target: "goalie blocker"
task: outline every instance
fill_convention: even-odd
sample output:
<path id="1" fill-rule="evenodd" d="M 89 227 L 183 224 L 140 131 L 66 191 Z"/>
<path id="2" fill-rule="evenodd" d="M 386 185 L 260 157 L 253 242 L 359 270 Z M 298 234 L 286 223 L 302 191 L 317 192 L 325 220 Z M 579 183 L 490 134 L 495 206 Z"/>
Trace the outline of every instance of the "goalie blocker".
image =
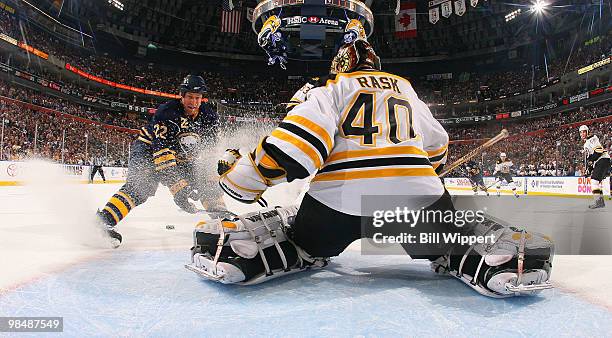
<path id="1" fill-rule="evenodd" d="M 311 197 L 306 195 L 300 207 L 277 208 L 241 215 L 231 220 L 218 219 L 199 223 L 194 231 L 191 264 L 186 264 L 186 268 L 205 278 L 226 284 L 253 285 L 284 275 L 326 266 L 330 257 L 339 255 L 355 239 L 369 237 L 361 231 L 361 217 L 344 214 L 326 207 Z M 549 282 L 554 246 L 548 237 L 502 225 L 489 219 L 465 228 L 465 234 L 486 236 L 494 234 L 495 243 L 475 244 L 471 246 L 450 245 L 445 249 L 446 255 L 432 254 L 439 251 L 441 247 L 433 248 L 431 255 L 425 255 L 423 249 L 410 244 L 404 245 L 404 250 L 414 258 L 429 258 L 432 262 L 432 269 L 438 273 L 446 273 L 460 280 L 481 294 L 496 298 L 535 293 L 553 286 Z M 452 207 L 449 196 L 445 194 L 432 208 Z M 448 224 L 427 225 L 437 232 L 452 231 Z M 325 226 L 333 223 L 334 227 Z"/>

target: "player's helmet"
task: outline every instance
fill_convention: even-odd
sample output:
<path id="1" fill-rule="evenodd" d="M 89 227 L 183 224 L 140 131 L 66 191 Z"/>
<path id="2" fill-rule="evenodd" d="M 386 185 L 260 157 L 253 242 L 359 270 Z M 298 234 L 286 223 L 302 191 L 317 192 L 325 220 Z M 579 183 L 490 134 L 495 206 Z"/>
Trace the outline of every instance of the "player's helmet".
<path id="1" fill-rule="evenodd" d="M 586 131 L 588 134 L 589 129 L 588 126 L 584 125 L 581 125 L 579 128 L 579 132 Z"/>
<path id="2" fill-rule="evenodd" d="M 376 55 L 374 50 L 368 42 L 362 39 L 358 39 L 340 47 L 336 55 L 332 61 L 330 72 L 331 74 L 346 73 L 364 69 L 372 69 L 381 70 L 380 58 Z"/>
<path id="3" fill-rule="evenodd" d="M 501 157 L 499 158 L 506 158 L 506 154 L 507 153 L 501 152 L 499 156 Z"/>
<path id="4" fill-rule="evenodd" d="M 186 76 L 180 86 L 180 93 L 182 97 L 187 93 L 197 93 L 204 94 L 207 90 L 206 86 L 205 81 L 201 76 L 191 74 Z"/>

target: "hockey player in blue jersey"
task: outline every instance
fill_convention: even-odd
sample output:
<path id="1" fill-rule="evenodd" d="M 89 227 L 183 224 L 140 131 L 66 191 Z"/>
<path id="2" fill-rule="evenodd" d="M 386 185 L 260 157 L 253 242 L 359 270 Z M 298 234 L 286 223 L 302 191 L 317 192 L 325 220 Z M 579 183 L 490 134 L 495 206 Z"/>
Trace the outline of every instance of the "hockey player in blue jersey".
<path id="1" fill-rule="evenodd" d="M 218 116 L 211 106 L 203 101 L 203 94 L 207 91 L 203 77 L 188 74 L 180 86 L 180 98 L 169 101 L 159 106 L 150 123 L 141 129 L 138 138 L 132 143 L 127 181 L 109 200 L 97 214 L 116 248 L 122 241 L 122 236 L 115 230 L 115 226 L 134 208 L 144 203 L 149 197 L 154 196 L 160 183 L 169 188 L 174 198 L 174 202 L 183 210 L 189 213 L 195 213 L 198 209 L 190 200 L 201 200 L 205 209 L 223 208 L 221 194 L 217 188 L 217 183 L 209 180 L 199 172 L 196 159 L 203 149 L 212 145 L 216 140 L 218 124 Z"/>

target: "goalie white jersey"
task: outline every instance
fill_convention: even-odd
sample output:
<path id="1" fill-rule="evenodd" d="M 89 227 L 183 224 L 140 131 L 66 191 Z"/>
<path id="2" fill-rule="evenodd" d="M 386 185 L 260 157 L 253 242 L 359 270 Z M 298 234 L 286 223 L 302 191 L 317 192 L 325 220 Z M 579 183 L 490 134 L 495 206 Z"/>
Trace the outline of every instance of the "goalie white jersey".
<path id="1" fill-rule="evenodd" d="M 349 73 L 341 73 L 321 87 L 314 88 L 309 91 L 304 102 L 294 107 L 270 136 L 264 138 L 255 151 L 250 155 L 251 161 L 243 159 L 220 181 L 223 189 L 235 198 L 241 200 L 255 200 L 268 186 L 315 174 L 310 185 L 309 195 L 332 209 L 351 215 L 362 216 L 361 199 L 363 195 L 407 195 L 405 206 L 414 209 L 431 205 L 443 194 L 444 188 L 435 170 L 447 161 L 448 136 L 442 126 L 432 115 L 425 103 L 420 100 L 408 81 L 400 77 L 383 72 L 371 71 L 360 71 Z M 257 173 L 253 173 L 249 166 L 255 167 Z"/>
<path id="2" fill-rule="evenodd" d="M 347 214 L 361 215 L 361 195 L 418 195 L 414 207 L 419 208 L 432 203 L 443 193 L 444 189 L 434 169 L 446 162 L 448 142 L 448 135 L 438 121 L 434 118 L 425 103 L 420 100 L 408 81 L 400 77 L 382 72 L 364 71 L 338 75 L 335 80 L 329 80 L 325 86 L 313 89 L 309 92 L 307 100 L 294 108 L 266 142 L 275 146 L 294 159 L 310 173 L 316 173 L 310 185 L 309 194 L 329 207 Z M 422 198 L 424 194 L 435 198 Z"/>
<path id="3" fill-rule="evenodd" d="M 601 158 L 610 158 L 609 154 L 603 147 L 599 139 L 596 135 L 589 135 L 588 139 L 585 142 L 583 146 L 583 151 L 586 158 L 590 161 L 596 162 Z"/>
<path id="4" fill-rule="evenodd" d="M 495 165 L 495 172 L 503 173 L 504 174 L 508 174 L 510 173 L 510 169 L 513 165 L 513 163 L 512 161 L 507 159 L 505 160 L 498 159 Z"/>

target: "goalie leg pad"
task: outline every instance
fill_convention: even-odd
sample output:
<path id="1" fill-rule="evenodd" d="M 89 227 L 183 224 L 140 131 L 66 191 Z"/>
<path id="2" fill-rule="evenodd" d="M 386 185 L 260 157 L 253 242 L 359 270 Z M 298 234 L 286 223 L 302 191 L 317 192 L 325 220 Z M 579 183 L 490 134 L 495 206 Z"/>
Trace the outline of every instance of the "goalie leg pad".
<path id="1" fill-rule="evenodd" d="M 471 231 L 475 235 L 494 235 L 495 243 L 477 243 L 467 248 L 463 247 L 454 247 L 448 255 L 438 259 L 432 263 L 432 269 L 437 272 L 445 272 L 459 279 L 483 295 L 496 298 L 502 298 L 520 295 L 527 295 L 534 294 L 542 290 L 552 288 L 552 284 L 549 281 L 554 251 L 554 246 L 551 240 L 546 236 L 536 233 L 527 232 L 513 227 L 507 227 L 488 219 L 475 225 Z"/>
<path id="2" fill-rule="evenodd" d="M 192 250 L 192 263 L 187 265 L 186 268 L 208 279 L 227 284 L 235 284 L 248 285 L 260 283 L 279 276 L 302 271 L 308 268 L 325 266 L 328 260 L 324 258 L 315 259 L 311 257 L 298 247 L 288 238 L 287 234 L 297 212 L 297 207 L 270 209 L 241 215 L 232 220 L 216 220 L 201 222 L 194 231 L 194 246 Z"/>

